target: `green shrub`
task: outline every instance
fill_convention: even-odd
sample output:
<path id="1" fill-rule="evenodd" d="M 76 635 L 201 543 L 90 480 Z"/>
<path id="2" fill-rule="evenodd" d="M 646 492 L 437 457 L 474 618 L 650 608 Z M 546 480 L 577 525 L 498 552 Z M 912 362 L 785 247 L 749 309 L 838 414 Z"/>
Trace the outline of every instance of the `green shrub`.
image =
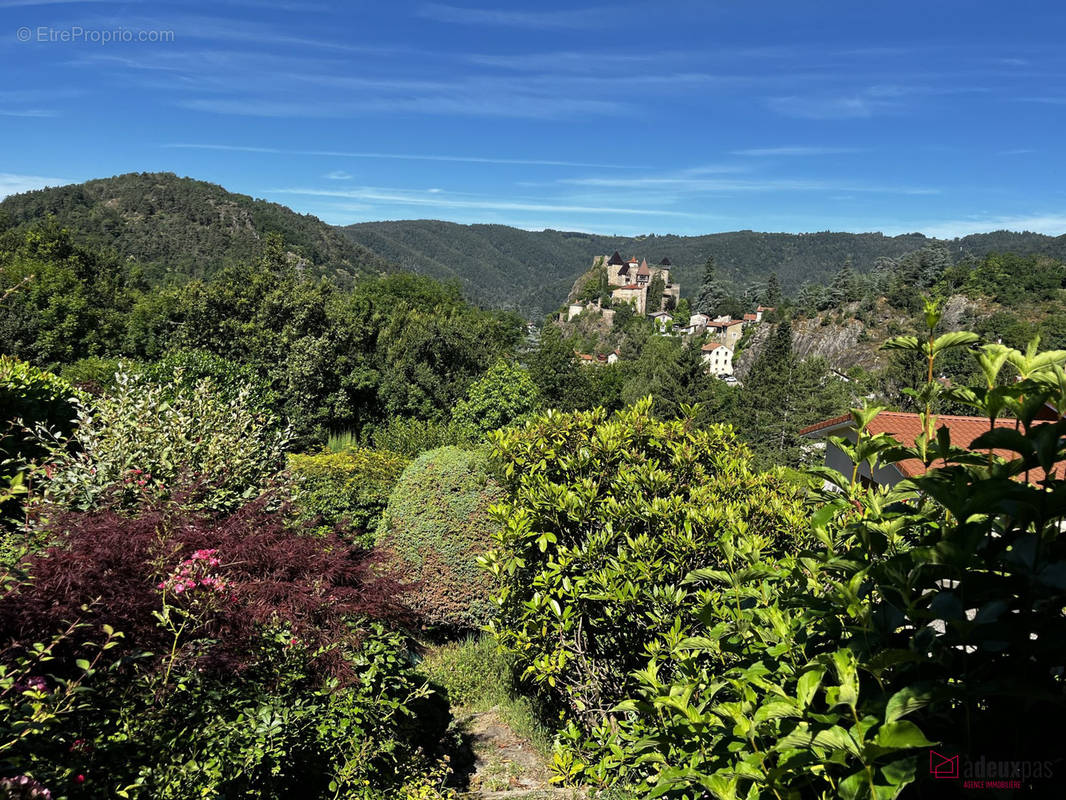
<path id="1" fill-rule="evenodd" d="M 216 393 L 228 401 L 242 395 L 258 410 L 271 411 L 281 407 L 278 395 L 254 369 L 246 364 L 222 357 L 206 350 L 194 349 L 176 349 L 168 351 L 160 360 L 147 363 L 143 367 L 144 374 L 153 381 L 176 392 L 191 391 L 204 380 L 209 380 Z"/>
<path id="2" fill-rule="evenodd" d="M 423 453 L 407 467 L 393 491 L 378 530 L 377 543 L 393 552 L 410 570 L 412 578 L 422 583 L 412 594 L 410 603 L 428 624 L 454 629 L 477 629 L 489 619 L 492 611 L 491 593 L 492 579 L 478 567 L 477 559 L 491 546 L 492 523 L 487 508 L 504 497 L 501 488 L 488 473 L 484 453 L 449 446 Z"/>
<path id="3" fill-rule="evenodd" d="M 61 367 L 59 374 L 67 382 L 93 395 L 97 395 L 113 389 L 115 376 L 119 371 L 133 371 L 130 362 L 115 358 L 106 358 L 98 356 L 90 356 Z"/>
<path id="4" fill-rule="evenodd" d="M 1062 468 L 1066 458 L 1066 351 L 1036 353 L 1035 344 L 1024 353 L 989 344 L 976 351 L 982 384 L 948 389 L 934 379 L 918 390 L 925 432 L 906 448 L 887 434 L 871 435 L 865 429 L 880 408 L 853 411 L 858 440 L 833 439 L 855 464 L 893 463 L 907 458 L 925 464 L 925 473 L 890 488 L 864 486 L 858 477 L 819 468 L 816 475 L 833 485 L 809 520 L 813 535 L 806 548 L 787 554 L 760 553 L 739 534 L 720 568 L 692 570 L 682 584 L 696 594 L 691 624 L 681 618 L 648 646 L 632 697 L 613 706 L 611 720 L 582 734 L 571 727 L 561 739 L 556 765 L 565 774 L 599 782 L 622 779 L 660 798 L 781 797 L 895 798 L 917 781 L 928 781 L 920 796 L 942 796 L 944 783 L 928 777 L 928 748 L 959 758 L 961 778 L 981 778 L 982 761 L 1026 765 L 995 775 L 1036 796 L 1051 796 L 1062 756 L 1057 734 L 1066 706 L 1062 637 L 1066 566 Z M 926 304 L 927 337 L 899 337 L 886 345 L 921 357 L 925 374 L 937 375 L 936 363 L 944 352 L 974 345 L 978 337 L 963 331 L 934 336 L 940 318 L 935 304 Z M 953 442 L 929 412 L 943 392 L 989 417 L 989 431 L 972 442 Z M 992 428 L 991 419 L 1007 410 L 1018 417 L 1018 426 Z M 1001 373 L 1008 362 L 1021 379 L 1000 386 Z M 1050 406 L 1058 420 L 1040 423 L 1034 416 Z"/>
<path id="5" fill-rule="evenodd" d="M 470 436 L 453 423 L 392 416 L 384 426 L 374 429 L 369 438 L 375 448 L 400 454 L 413 459 L 421 453 L 448 445 L 461 446 L 468 445 Z"/>
<path id="6" fill-rule="evenodd" d="M 453 414 L 453 422 L 473 438 L 488 432 L 523 421 L 540 407 L 539 391 L 528 371 L 517 365 L 500 360 L 468 388 L 465 398 L 458 403 Z"/>
<path id="7" fill-rule="evenodd" d="M 64 380 L 18 359 L 0 355 L 0 462 L 9 459 L 28 460 L 40 455 L 43 451 L 36 439 L 25 431 L 40 425 L 53 429 L 61 436 L 69 435 L 76 422 L 80 393 Z M 21 420 L 20 426 L 14 420 Z"/>
<path id="8" fill-rule="evenodd" d="M 17 527 L 24 508 L 23 501 L 31 481 L 32 461 L 46 453 L 48 449 L 33 432 L 37 428 L 45 428 L 59 441 L 63 441 L 73 430 L 78 415 L 79 403 L 86 397 L 64 380 L 17 359 L 0 355 L 0 564 L 14 564 L 28 544 L 26 537 L 10 532 Z"/>
<path id="9" fill-rule="evenodd" d="M 342 523 L 352 531 L 352 538 L 361 540 L 365 535 L 371 539 L 392 490 L 408 462 L 404 456 L 367 448 L 358 448 L 344 452 L 328 452 L 316 454 L 291 454 L 288 458 L 288 466 L 295 479 L 294 499 L 300 518 L 307 520 L 318 518 L 324 528 L 331 529 Z"/>
<path id="10" fill-rule="evenodd" d="M 260 494 L 283 468 L 287 432 L 279 430 L 277 421 L 254 407 L 247 390 L 240 390 L 232 399 L 221 398 L 209 378 L 190 387 L 158 384 L 141 375 L 117 374 L 114 391 L 96 398 L 91 406 L 80 409 L 72 449 L 60 440 L 50 445 L 51 475 L 43 490 L 52 503 L 83 510 L 107 504 L 131 507 L 146 497 L 175 497 L 192 507 L 225 512 Z"/>
<path id="11" fill-rule="evenodd" d="M 340 796 L 383 799 L 394 797 L 401 785 L 431 766 L 420 748 L 433 746 L 442 733 L 447 716 L 407 657 L 404 638 L 374 623 L 360 646 L 350 656 L 362 679 L 355 686 L 338 686 L 333 680 L 317 687 L 309 680 L 306 656 L 290 646 L 287 631 L 266 632 L 255 654 L 259 663 L 238 680 L 220 681 L 189 676 L 164 705 L 154 699 L 151 679 L 130 686 L 117 701 L 114 741 L 134 743 L 142 758 L 117 768 L 111 778 L 123 777 L 135 786 L 131 798 L 178 800 L 196 796 L 334 798 Z"/>
<path id="12" fill-rule="evenodd" d="M 649 654 L 674 652 L 700 620 L 701 596 L 686 580 L 694 570 L 733 570 L 738 554 L 756 558 L 796 549 L 805 528 L 801 488 L 770 473 L 755 473 L 749 466 L 750 454 L 727 426 L 696 427 L 691 417 L 661 422 L 650 417 L 651 397 L 612 416 L 603 410 L 564 414 L 549 412 L 525 427 L 494 433 L 495 456 L 502 463 L 510 499 L 493 510 L 500 527 L 496 548 L 484 561 L 503 586 L 498 596 L 499 618 L 491 624 L 499 642 L 512 654 L 525 680 L 567 724 L 556 765 L 564 775 L 601 784 L 627 778 L 623 758 L 609 758 L 599 749 L 618 724 L 614 707 L 632 697 L 641 684 L 637 671 L 648 667 Z M 585 735 L 594 742 L 586 746 L 577 744 Z"/>

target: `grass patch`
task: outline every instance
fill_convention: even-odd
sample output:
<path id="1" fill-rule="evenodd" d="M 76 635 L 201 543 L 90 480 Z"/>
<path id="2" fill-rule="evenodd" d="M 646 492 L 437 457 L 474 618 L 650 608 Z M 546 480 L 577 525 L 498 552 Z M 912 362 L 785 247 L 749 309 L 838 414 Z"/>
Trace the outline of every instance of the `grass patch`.
<path id="1" fill-rule="evenodd" d="M 418 668 L 420 673 L 447 691 L 449 701 L 456 716 L 495 709 L 500 718 L 509 725 L 515 734 L 528 740 L 536 750 L 545 755 L 550 754 L 553 736 L 551 731 L 539 720 L 529 699 L 515 691 L 512 677 L 513 673 L 510 661 L 498 651 L 493 637 L 487 633 L 429 648 Z"/>

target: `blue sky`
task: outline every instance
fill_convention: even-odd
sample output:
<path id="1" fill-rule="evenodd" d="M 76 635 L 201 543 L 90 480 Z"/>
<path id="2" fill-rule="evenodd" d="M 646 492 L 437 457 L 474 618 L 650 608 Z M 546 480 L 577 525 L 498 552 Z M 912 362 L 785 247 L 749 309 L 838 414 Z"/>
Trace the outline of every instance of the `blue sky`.
<path id="1" fill-rule="evenodd" d="M 295 0 L 215 0 L 211 3 L 0 0 L 0 194 L 126 172 L 169 170 L 279 202 L 337 224 L 380 219 L 429 218 L 615 233 L 701 233 L 730 230 L 923 232 L 943 237 L 999 228 L 1066 233 L 1066 47 L 1066 10 L 1060 1 L 802 2 L 480 3 L 473 5 L 414 1 L 329 3 Z"/>

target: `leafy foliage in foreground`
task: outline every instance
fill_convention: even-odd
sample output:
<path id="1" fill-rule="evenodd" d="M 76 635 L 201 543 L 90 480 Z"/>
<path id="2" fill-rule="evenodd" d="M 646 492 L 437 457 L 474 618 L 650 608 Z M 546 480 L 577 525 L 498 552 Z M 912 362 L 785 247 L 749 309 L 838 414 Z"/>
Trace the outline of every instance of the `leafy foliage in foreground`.
<path id="1" fill-rule="evenodd" d="M 0 726 L 0 757 L 4 771 L 25 773 L 73 798 L 119 795 L 142 798 L 301 796 L 325 798 L 348 792 L 390 796 L 420 765 L 419 746 L 433 746 L 448 721 L 423 680 L 414 674 L 403 638 L 381 623 L 405 623 L 411 615 L 398 601 L 403 586 L 374 553 L 353 548 L 336 535 L 311 535 L 290 529 L 284 511 L 268 512 L 265 499 L 222 519 L 194 516 L 173 506 L 145 507 L 133 518 L 110 511 L 54 512 L 49 516 L 56 543 L 23 564 L 32 580 L 5 582 L 0 607 L 0 703 L 7 705 Z"/>
<path id="2" fill-rule="evenodd" d="M 772 554 L 795 548 L 804 525 L 798 490 L 768 473 L 754 473 L 747 465 L 749 455 L 727 427 L 697 428 L 690 417 L 663 422 L 650 417 L 651 398 L 612 416 L 601 410 L 571 414 L 547 413 L 528 426 L 494 434 L 495 456 L 502 463 L 511 499 L 492 510 L 501 528 L 495 550 L 484 560 L 503 587 L 499 595 L 500 616 L 493 627 L 501 644 L 514 655 L 527 680 L 565 717 L 574 736 L 606 724 L 614 706 L 637 689 L 636 671 L 646 663 L 645 650 L 667 629 L 692 625 L 695 599 L 683 582 L 692 570 L 721 566 L 736 546 L 751 554 Z M 738 531 L 744 531 L 744 544 L 733 544 Z"/>
<path id="3" fill-rule="evenodd" d="M 566 572 L 571 552 L 582 553 L 606 540 L 612 528 L 600 519 L 610 502 L 597 503 L 596 482 L 588 479 L 559 485 L 550 480 L 559 448 L 599 475 L 595 455 L 610 438 L 595 428 L 573 438 L 542 436 L 515 465 L 516 498 L 503 516 L 502 550 L 490 562 L 497 572 L 513 576 L 500 597 L 504 609 L 496 636 L 526 661 L 528 679 L 582 701 L 561 707 L 564 723 L 555 758 L 560 776 L 569 780 L 629 785 L 657 798 L 893 798 L 910 785 L 922 796 L 942 797 L 958 788 L 939 781 L 922 784 L 928 747 L 971 759 L 1027 760 L 1027 772 L 1010 776 L 1037 792 L 1063 767 L 1056 731 L 1066 707 L 1063 650 L 1066 560 L 1062 467 L 1066 429 L 1066 351 L 1037 354 L 988 344 L 975 352 L 985 384 L 950 391 L 991 419 L 1008 410 L 1019 417 L 1018 429 L 994 428 L 973 442 L 953 442 L 929 410 L 945 388 L 934 378 L 917 389 L 927 431 L 911 446 L 862 432 L 879 409 L 854 411 L 859 441 L 837 440 L 857 465 L 916 458 L 930 471 L 891 489 L 866 487 L 858 477 L 820 471 L 837 489 L 821 497 L 807 532 L 790 548 L 768 546 L 745 519 L 732 519 L 710 546 L 645 566 L 633 541 L 611 551 L 600 568 Z M 629 561 L 655 575 L 674 569 L 670 583 L 650 591 L 631 581 L 614 590 L 632 605 L 585 641 L 589 610 L 599 608 L 608 592 L 570 590 L 614 575 Z M 916 352 L 935 376 L 935 361 L 953 349 L 975 347 L 976 337 L 965 332 L 935 336 L 939 310 L 926 307 L 927 336 L 896 339 L 889 346 Z M 640 649 L 617 675 L 584 665 L 603 643 L 630 637 L 636 619 L 647 628 Z M 665 502 L 656 498 L 636 506 L 634 516 L 654 518 Z M 557 634 L 539 640 L 542 631 L 573 631 L 573 648 L 556 648 Z M 588 688 L 605 686 L 602 676 L 614 676 L 614 690 L 588 703 Z M 1021 379 L 1003 386 L 998 375 L 1009 362 Z M 1042 423 L 1034 417 L 1048 402 L 1058 419 Z M 710 563 L 693 564 L 697 552 Z"/>
<path id="4" fill-rule="evenodd" d="M 392 552 L 412 579 L 420 583 L 409 593 L 409 603 L 427 624 L 455 630 L 477 629 L 488 620 L 492 612 L 490 596 L 492 585 L 488 575 L 479 569 L 477 560 L 491 545 L 492 522 L 489 516 L 489 507 L 502 498 L 503 492 L 488 470 L 484 453 L 445 447 L 424 453 L 409 465 L 394 488 L 383 516 L 377 536 L 378 545 Z"/>

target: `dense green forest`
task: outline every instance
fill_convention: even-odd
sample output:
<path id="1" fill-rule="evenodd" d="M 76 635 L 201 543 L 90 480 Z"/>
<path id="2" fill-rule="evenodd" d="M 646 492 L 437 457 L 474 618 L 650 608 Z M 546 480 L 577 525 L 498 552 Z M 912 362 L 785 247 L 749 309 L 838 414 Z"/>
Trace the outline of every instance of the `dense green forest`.
<path id="1" fill-rule="evenodd" d="M 342 228 L 347 236 L 402 268 L 428 274 L 440 279 L 458 279 L 471 298 L 491 305 L 515 308 L 536 318 L 557 308 L 578 276 L 590 266 L 596 256 L 618 251 L 625 256 L 647 257 L 650 264 L 668 256 L 673 264 L 672 279 L 681 284 L 683 296 L 693 297 L 700 286 L 704 262 L 710 254 L 716 258 L 721 279 L 735 292 L 753 284 L 764 284 L 770 273 L 775 271 L 783 287 L 794 293 L 805 283 L 827 283 L 847 259 L 860 274 L 875 270 L 880 259 L 895 259 L 927 246 L 943 245 L 955 259 L 970 255 L 982 257 L 991 251 L 1046 255 L 1066 259 L 1066 237 L 1049 237 L 1038 234 L 1001 231 L 940 242 L 917 233 L 890 237 L 877 233 L 856 234 L 827 232 L 806 234 L 765 233 L 745 231 L 694 236 L 657 235 L 618 237 L 549 230 L 527 231 L 500 225 L 463 225 L 431 220 L 362 223 Z"/>
<path id="2" fill-rule="evenodd" d="M 124 175 L 9 196 L 0 203 L 0 227 L 31 225 L 48 216 L 73 232 L 79 243 L 113 250 L 122 257 L 131 257 L 142 265 L 148 278 L 155 281 L 209 277 L 223 268 L 262 257 L 268 232 L 281 233 L 292 256 L 315 275 L 327 275 L 344 284 L 362 274 L 378 274 L 386 265 L 383 260 L 311 215 L 301 215 L 281 205 L 226 191 L 220 186 L 167 173 L 132 173 Z"/>
<path id="3" fill-rule="evenodd" d="M 77 242 L 138 261 L 150 283 L 209 278 L 222 268 L 261 258 L 270 232 L 282 235 L 289 258 L 311 272 L 348 286 L 356 277 L 398 270 L 416 272 L 444 282 L 457 281 L 468 300 L 490 307 L 513 310 L 535 320 L 556 309 L 596 256 L 617 251 L 655 261 L 669 256 L 684 296 L 693 298 L 701 285 L 703 264 L 710 254 L 716 257 L 721 281 L 736 294 L 753 285 L 763 286 L 772 270 L 787 291 L 796 292 L 805 284 L 827 283 L 847 260 L 860 275 L 875 271 L 887 259 L 896 259 L 923 248 L 943 246 L 955 261 L 999 251 L 1066 259 L 1066 238 L 1001 231 L 941 242 L 916 233 L 891 237 L 876 233 L 833 233 L 791 234 L 742 231 L 694 236 L 619 237 L 550 230 L 528 231 L 501 225 L 464 225 L 432 220 L 361 223 L 337 228 L 277 204 L 226 191 L 220 186 L 167 173 L 136 173 L 15 195 L 0 201 L 0 228 L 32 226 L 48 215 L 71 232 Z"/>

